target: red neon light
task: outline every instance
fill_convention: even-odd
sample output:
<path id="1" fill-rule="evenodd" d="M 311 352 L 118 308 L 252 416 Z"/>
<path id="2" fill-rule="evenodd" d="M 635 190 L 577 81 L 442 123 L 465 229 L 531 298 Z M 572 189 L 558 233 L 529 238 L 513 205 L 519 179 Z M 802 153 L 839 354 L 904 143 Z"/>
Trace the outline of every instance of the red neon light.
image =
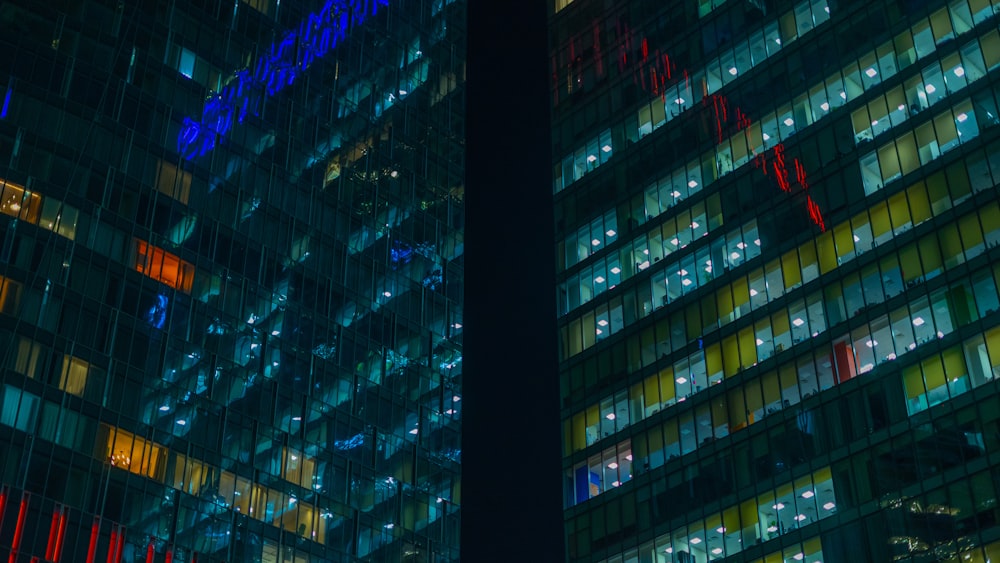
<path id="1" fill-rule="evenodd" d="M 93 521 L 91 535 L 87 555 L 86 563 L 94 563 L 94 559 L 95 557 L 100 524 L 100 517 L 95 516 Z"/>
<path id="2" fill-rule="evenodd" d="M 154 547 L 154 540 L 151 538 L 147 547 L 146 559 L 146 563 L 154 563 L 154 558 L 155 554 Z"/>
<path id="3" fill-rule="evenodd" d="M 4 519 L 6 502 L 7 498 L 7 488 L 7 486 L 0 487 L 0 525 L 1 527 Z"/>
<path id="4" fill-rule="evenodd" d="M 22 538 L 23 532 L 24 522 L 26 515 L 29 499 L 30 498 L 29 493 L 24 492 L 21 499 L 17 522 L 15 528 L 15 532 L 9 557 L 9 563 L 15 563 L 17 553 Z"/>
<path id="5" fill-rule="evenodd" d="M 651 86 L 647 88 L 645 72 L 638 68 L 633 72 L 633 81 L 638 85 L 641 79 L 642 88 L 651 93 L 666 95 L 664 76 L 671 77 L 674 67 L 667 54 L 660 52 L 658 48 L 649 64 L 650 70 Z M 707 83 L 702 82 L 702 106 L 707 107 L 711 104 L 714 115 L 715 138 L 720 145 L 723 141 L 727 132 L 723 124 L 728 122 L 729 111 L 727 98 L 719 94 L 707 94 Z M 770 163 L 779 188 L 786 193 L 792 193 L 789 170 L 785 161 L 783 143 L 778 143 L 774 148 L 774 161 Z M 813 223 L 825 233 L 825 225 L 819 205 L 807 193 L 806 200 L 808 214 Z M 631 43 L 631 34 L 626 24 L 619 24 L 618 29 L 623 38 L 619 67 L 623 71 L 628 62 L 627 56 Z M 795 180 L 805 193 L 809 187 L 806 170 L 800 161 L 795 157 L 793 164 Z M 738 106 L 734 108 L 736 118 L 735 131 L 746 130 L 749 139 L 749 128 L 752 122 L 748 115 Z M 753 166 L 768 175 L 768 160 L 764 153 L 755 153 L 752 159 Z M 643 38 L 641 45 L 644 64 L 648 60 L 649 50 L 647 38 Z M 690 77 L 688 71 L 683 69 L 685 89 L 690 89 Z M 660 81 L 655 80 L 659 73 Z"/>
<path id="6" fill-rule="evenodd" d="M 59 515 L 59 510 L 57 507 L 53 512 L 46 548 L 45 557 L 46 561 L 52 560 L 58 531 L 60 518 Z"/>
<path id="7" fill-rule="evenodd" d="M 113 525 L 106 559 L 106 563 L 113 563 L 116 547 L 118 536 L 117 529 L 117 525 Z"/>
<path id="8" fill-rule="evenodd" d="M 122 557 L 125 538 L 126 529 L 122 526 L 118 529 L 120 530 L 116 547 L 114 563 L 121 563 Z"/>
<path id="9" fill-rule="evenodd" d="M 165 562 L 166 563 L 172 563 L 173 556 L 172 549 L 173 548 L 168 548 L 166 553 Z"/>
<path id="10" fill-rule="evenodd" d="M 63 506 L 60 516 L 60 520 L 56 543 L 52 559 L 53 563 L 59 563 L 63 546 L 68 518 L 67 515 L 67 508 Z"/>

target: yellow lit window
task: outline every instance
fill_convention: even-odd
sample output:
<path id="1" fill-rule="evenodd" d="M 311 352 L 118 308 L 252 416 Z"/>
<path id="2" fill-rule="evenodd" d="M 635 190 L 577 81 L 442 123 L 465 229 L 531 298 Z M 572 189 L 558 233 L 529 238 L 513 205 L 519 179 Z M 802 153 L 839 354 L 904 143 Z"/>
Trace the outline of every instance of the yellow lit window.
<path id="1" fill-rule="evenodd" d="M 69 239 L 75 239 L 76 229 L 79 215 L 79 211 L 73 207 L 51 198 L 46 198 L 42 206 L 41 215 L 39 225 Z"/>
<path id="2" fill-rule="evenodd" d="M 192 179 L 191 172 L 181 170 L 174 164 L 161 160 L 158 167 L 157 182 L 157 187 L 158 191 L 184 204 L 188 203 Z"/>
<path id="3" fill-rule="evenodd" d="M 272 0 L 240 0 L 245 4 L 258 11 L 264 14 L 268 14 Z"/>
<path id="4" fill-rule="evenodd" d="M 133 473 L 155 479 L 162 482 L 164 475 L 166 449 L 133 434 L 106 424 L 102 424 L 98 436 L 96 455 L 113 466 Z"/>
<path id="5" fill-rule="evenodd" d="M 26 337 L 19 337 L 14 360 L 14 370 L 23 375 L 34 378 L 37 374 L 40 362 L 40 356 L 41 348 L 40 344 Z"/>
<path id="6" fill-rule="evenodd" d="M 87 378 L 91 365 L 87 362 L 69 355 L 65 355 L 61 372 L 59 384 L 59 388 L 65 392 L 79 396 L 83 395 L 85 389 Z"/>
<path id="7" fill-rule="evenodd" d="M 307 488 L 312 488 L 313 484 L 312 480 L 315 473 L 315 459 L 304 455 L 301 451 L 286 447 L 285 452 L 286 458 L 285 463 L 284 478 L 291 482 Z"/>

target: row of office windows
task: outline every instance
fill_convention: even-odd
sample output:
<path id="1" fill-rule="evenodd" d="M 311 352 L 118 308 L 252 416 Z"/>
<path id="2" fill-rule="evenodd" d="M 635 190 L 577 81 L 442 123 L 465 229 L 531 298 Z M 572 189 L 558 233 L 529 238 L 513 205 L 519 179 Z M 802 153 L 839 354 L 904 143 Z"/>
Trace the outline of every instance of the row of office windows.
<path id="1" fill-rule="evenodd" d="M 675 170 L 672 176 L 666 176 L 652 183 L 641 193 L 634 196 L 626 202 L 596 218 L 560 242 L 557 258 L 557 271 L 560 272 L 599 253 L 617 240 L 621 226 L 627 228 L 629 233 L 663 214 L 667 213 L 684 200 L 700 191 L 700 171 L 696 168 Z M 690 234 L 686 227 L 693 221 L 684 221 L 674 232 L 685 245 L 704 234 L 704 230 Z M 701 206 L 708 206 L 707 213 L 721 226 L 722 221 L 718 196 L 710 197 L 707 202 L 700 202 Z M 650 235 L 640 235 L 634 242 L 639 242 L 647 236 L 655 236 L 655 231 Z M 693 213 L 697 216 L 704 214 L 686 209 L 687 214 Z M 686 211 L 677 210 L 679 214 Z M 669 240 L 674 237 L 665 237 Z"/>
<path id="2" fill-rule="evenodd" d="M 928 343 L 943 339 L 954 331 L 1000 308 L 995 281 L 1000 280 L 1000 267 L 975 273 L 969 280 L 956 282 L 932 292 L 833 339 L 831 343 L 715 397 L 709 402 L 617 444 L 619 449 L 626 446 L 639 471 L 648 471 L 782 411 L 815 394 L 875 369 L 875 366 L 894 361 Z M 929 356 L 904 369 L 901 381 L 910 413 L 915 413 L 992 381 L 1000 362 L 1000 329 L 996 328 Z M 691 371 L 675 371 L 676 365 L 666 368 L 599 405 L 578 414 L 565 425 L 566 452 L 578 451 L 660 411 L 682 402 L 705 388 L 688 383 L 698 377 L 695 368 L 704 370 L 704 365 L 690 366 Z M 724 349 L 746 369 L 757 365 L 766 330 L 755 333 L 749 328 L 725 343 Z M 717 384 L 730 375 L 725 358 L 708 359 L 707 386 Z M 803 414 L 798 421 L 803 428 L 812 428 L 811 415 Z M 578 494 L 570 500 L 577 502 L 593 497 Z M 591 467 L 600 462 L 600 455 L 590 458 Z M 606 487 L 592 490 L 596 495 L 610 489 Z"/>
<path id="3" fill-rule="evenodd" d="M 666 563 L 675 561 L 708 562 L 735 555 L 749 548 L 777 538 L 789 532 L 803 528 L 837 513 L 837 494 L 831 468 L 824 467 L 759 495 L 663 534 L 630 553 L 605 560 L 616 563 Z M 789 561 L 822 562 L 819 538 L 815 538 L 802 544 L 792 544 L 783 550 Z M 574 530 L 569 530 L 571 541 L 581 534 Z"/>
<path id="4" fill-rule="evenodd" d="M 59 376 L 58 365 L 64 358 L 53 358 L 50 349 L 36 342 L 15 339 L 11 357 L 17 372 L 52 383 L 59 377 L 66 379 L 59 387 L 100 404 L 106 383 L 104 376 L 82 378 L 83 373 L 95 373 L 90 362 L 104 363 L 104 354 L 113 354 L 120 366 L 130 365 L 149 373 L 157 373 L 176 387 L 160 392 L 165 401 L 147 409 L 180 401 L 183 395 L 194 393 L 226 406 L 245 401 L 249 389 L 267 380 L 287 380 L 293 373 L 297 382 L 315 379 L 325 381 L 324 385 L 295 384 L 296 392 L 308 394 L 319 403 L 336 406 L 355 398 L 351 380 L 383 384 L 386 396 L 401 398 L 417 393 L 439 407 L 424 411 L 428 418 L 421 423 L 420 437 L 458 418 L 460 391 L 453 387 L 453 377 L 461 371 L 461 354 L 449 347 L 436 352 L 431 358 L 432 370 L 418 369 L 401 354 L 385 348 L 383 353 L 365 353 L 385 343 L 356 343 L 356 334 L 301 322 L 283 308 L 282 300 L 270 301 L 270 294 L 248 304 L 256 314 L 267 313 L 266 318 L 245 321 L 246 325 L 220 319 L 218 311 L 149 283 L 127 277 L 125 283 L 106 286 L 105 271 L 90 270 L 90 287 L 99 282 L 97 299 L 106 292 L 106 305 L 119 309 L 115 313 L 87 302 L 71 304 L 59 296 L 46 293 L 7 278 L 0 278 L 0 310 L 75 341 L 71 351 L 75 356 Z M 274 423 L 297 433 L 302 421 L 301 403 L 289 400 L 290 413 Z M 412 341 L 399 334 L 396 341 L 400 350 L 419 355 L 423 346 L 415 332 Z M 384 416 L 387 427 L 413 442 L 419 438 L 402 430 L 402 418 Z M 71 278 L 71 287 L 83 290 L 83 279 Z M 145 413 L 143 419 L 163 418 L 164 412 Z M 161 338 L 148 327 L 165 331 L 171 338 Z M 442 386 L 447 387 L 447 404 L 440 396 Z M 72 270 L 88 273 L 79 263 Z M 133 411 L 138 405 L 129 403 L 124 410 Z M 195 341 L 182 343 L 180 336 Z M 367 408 L 373 414 L 380 409 Z"/>
<path id="5" fill-rule="evenodd" d="M 959 0 L 941 9 L 866 55 L 800 96 L 791 104 L 767 118 L 762 118 L 760 127 L 752 126 L 746 135 L 753 147 L 746 151 L 745 143 L 733 138 L 719 150 L 715 163 L 719 176 L 739 167 L 763 147 L 765 151 L 803 127 L 809 125 L 875 87 L 901 70 L 934 52 L 940 43 L 972 30 L 974 25 L 988 18 L 993 12 L 989 5 L 976 5 L 977 11 L 973 14 L 966 0 Z M 971 42 L 963 48 L 961 58 L 957 53 L 944 62 L 954 77 L 930 67 L 926 69 L 923 84 L 917 78 L 907 83 L 907 113 L 924 109 L 950 92 L 980 78 L 999 63 L 1000 40 L 995 30 L 983 36 L 981 51 L 978 42 Z M 685 91 L 668 95 L 639 112 L 639 123 L 636 136 L 628 135 L 630 139 L 637 140 L 662 125 L 674 114 L 663 109 L 663 104 L 681 106 L 694 96 L 689 86 Z M 741 73 L 737 66 L 730 65 L 722 76 L 734 78 Z M 882 120 L 882 127 L 903 120 L 897 115 L 894 121 Z M 718 84 L 714 90 L 709 82 L 710 94 L 725 84 Z M 863 136 L 862 130 L 856 126 L 856 133 Z M 877 117 L 865 123 L 877 121 Z"/>
<path id="6" fill-rule="evenodd" d="M 822 563 L 824 559 L 821 541 L 818 537 L 799 543 L 792 543 L 782 549 L 769 553 L 761 558 L 750 560 L 749 563 Z M 667 545 L 662 551 L 648 545 L 638 550 L 633 550 L 621 556 L 615 556 L 600 563 L 674 563 L 673 555 L 675 551 L 672 545 L 668 545 L 669 537 L 657 541 L 657 545 Z M 702 560 L 697 557 L 698 550 L 693 550 L 694 559 L 690 560 L 699 563 L 707 561 L 716 561 L 706 554 Z M 708 549 L 709 552 L 713 552 L 721 547 Z"/>
<path id="7" fill-rule="evenodd" d="M 0 213 L 43 227 L 71 240 L 75 239 L 79 213 L 77 209 L 54 198 L 44 196 L 26 189 L 22 186 L 6 180 L 0 179 Z"/>
<path id="8" fill-rule="evenodd" d="M 939 113 L 913 131 L 904 134 L 861 157 L 859 163 L 866 196 L 881 189 L 887 184 L 915 170 L 963 144 L 974 140 L 985 127 L 1000 125 L 993 91 L 985 90 L 972 99 L 965 99 Z"/>
<path id="9" fill-rule="evenodd" d="M 673 172 L 672 192 L 675 202 L 748 163 L 754 155 L 772 148 L 783 140 L 876 87 L 900 70 L 935 52 L 941 42 L 972 30 L 969 20 L 979 24 L 993 15 L 991 6 L 974 6 L 978 11 L 969 14 L 970 6 L 963 0 L 959 0 L 947 8 L 943 8 L 851 64 L 782 107 L 724 141 L 721 145 Z M 906 107 L 908 113 L 926 108 L 950 92 L 944 78 L 945 73 L 951 73 L 950 81 L 962 86 L 981 77 L 1000 64 L 1000 34 L 993 30 L 964 46 L 961 51 L 967 63 L 961 62 L 958 52 L 944 62 L 950 65 L 943 73 L 938 65 L 927 66 L 927 76 L 923 79 L 915 77 L 901 87 L 906 91 L 890 92 L 892 100 L 898 114 L 899 96 L 913 95 Z M 997 119 L 996 104 L 990 99 L 980 112 L 993 118 L 983 117 L 990 124 Z M 865 187 L 885 184 L 875 162 L 876 172 L 865 175 Z M 965 116 L 957 126 L 970 130 L 975 128 L 975 118 L 969 119 L 970 112 L 964 112 Z M 948 21 L 947 32 L 931 33 L 931 23 Z M 882 120 L 882 126 L 903 121 L 896 117 L 896 121 Z M 913 161 L 919 163 L 915 151 Z M 938 150 L 931 158 L 944 151 Z"/>
<path id="10" fill-rule="evenodd" d="M 148 277 L 181 292 L 195 296 L 198 300 L 224 308 L 235 317 L 242 320 L 253 318 L 250 324 L 287 306 L 287 298 L 279 295 L 250 291 L 239 280 L 229 279 L 200 270 L 176 255 L 141 239 L 127 240 L 123 233 L 111 229 L 102 223 L 87 238 L 89 245 L 100 254 L 109 256 Z M 40 245 L 27 234 L 18 234 L 18 244 L 7 245 L 14 248 L 9 262 L 24 268 L 39 271 L 43 275 L 63 278 L 68 274 L 73 287 L 82 291 L 89 287 L 95 287 L 96 279 L 87 280 L 76 274 L 87 271 L 79 261 L 85 256 L 78 253 L 71 259 L 50 248 L 41 253 Z M 42 309 L 46 299 L 39 299 L 34 290 L 26 289 L 21 282 L 6 278 L 0 287 L 0 309 L 11 314 L 17 314 L 22 304 L 33 303 L 33 311 Z M 146 308 L 135 313 L 156 328 L 167 328 L 174 300 L 170 294 L 162 292 L 153 302 L 145 304 Z M 393 285 L 385 287 L 380 302 L 383 306 L 390 299 L 385 293 L 399 294 L 410 283 L 396 281 Z M 279 319 L 270 322 L 271 341 L 283 336 Z M 81 218 L 89 234 L 93 226 L 89 217 Z M 106 298 L 103 291 L 91 292 L 96 300 Z M 49 306 L 46 311 L 59 314 L 59 307 Z M 43 326 L 54 330 L 55 318 Z M 41 256 L 48 257 L 41 268 L 37 263 Z M 401 274 L 409 273 L 409 269 L 400 269 Z M 248 294 L 258 294 L 252 298 Z"/>
<path id="11" fill-rule="evenodd" d="M 780 550 L 766 545 L 763 555 L 750 563 L 819 563 L 845 556 L 877 560 L 890 557 L 898 561 L 918 560 L 931 551 L 931 545 L 948 545 L 944 561 L 986 563 L 1000 559 L 1000 541 L 995 541 L 996 524 L 993 506 L 997 503 L 994 477 L 989 471 L 982 471 L 963 479 L 912 496 L 895 495 L 881 502 L 880 511 L 864 520 L 865 530 L 859 520 L 837 531 L 824 531 L 821 536 L 797 542 L 787 542 Z M 728 550 L 731 529 L 725 522 L 753 521 L 754 515 L 743 511 L 749 502 L 728 509 L 722 514 L 664 534 L 637 547 L 628 547 L 620 554 L 594 561 L 601 563 L 672 563 L 680 560 L 699 563 L 718 560 L 749 547 L 746 541 L 736 543 L 734 551 Z M 784 505 L 778 513 L 796 514 L 789 503 L 777 498 L 771 508 Z M 818 490 L 794 489 L 796 502 L 811 492 L 818 497 Z M 702 535 L 692 536 L 700 541 L 690 542 L 692 526 Z M 826 469 L 813 474 L 813 478 L 824 472 L 829 476 L 830 470 Z M 770 519 L 776 528 L 781 523 Z"/>
<path id="12" fill-rule="evenodd" d="M 652 132 L 690 108 L 696 107 L 702 100 L 718 91 L 780 51 L 784 47 L 830 19 L 830 8 L 825 0 L 808 0 L 799 4 L 742 41 L 737 41 L 731 51 L 728 47 L 723 54 L 707 63 L 704 71 L 693 74 L 689 80 L 681 80 L 655 99 L 648 105 L 643 105 L 636 114 L 638 124 L 633 129 L 633 122 L 626 123 L 626 139 L 635 142 Z"/>
<path id="13" fill-rule="evenodd" d="M 655 402 L 655 410 L 673 403 L 674 396 L 685 397 L 738 371 L 784 350 L 887 300 L 984 252 L 988 242 L 991 247 L 1000 241 L 1000 207 L 994 202 L 979 210 L 966 215 L 902 247 L 899 251 L 846 276 L 842 282 L 829 284 L 805 297 L 793 300 L 784 308 L 723 340 L 722 346 L 733 346 L 732 358 L 723 355 L 719 344 L 710 344 L 667 368 L 668 372 L 689 375 L 670 387 L 669 399 Z M 643 330 L 634 343 L 637 366 L 650 366 L 702 335 L 705 328 L 715 326 L 719 321 L 733 322 L 800 285 L 815 278 L 820 272 L 815 263 L 800 267 L 798 262 L 803 253 L 792 251 L 780 262 L 786 270 L 800 275 L 782 277 L 778 271 L 769 282 L 765 272 L 757 271 L 733 286 L 740 297 L 734 301 L 727 287 L 701 307 L 696 304 Z M 982 316 L 998 308 L 994 298 L 996 291 L 985 278 L 977 278 L 968 290 L 979 303 L 972 308 Z M 634 417 L 622 412 L 587 415 L 588 427 L 600 424 L 611 427 L 627 425 Z M 624 410 L 621 401 L 608 396 L 574 415 L 574 426 L 582 426 L 585 411 L 595 414 L 598 405 L 620 404 L 619 410 Z M 935 333 L 930 325 L 918 331 L 918 341 Z M 576 431 L 573 449 L 583 448 L 583 432 Z M 981 220 L 990 228 L 991 239 L 984 238 Z M 587 446 L 599 437 L 595 431 L 587 441 Z M 714 309 L 717 315 L 706 318 L 703 313 Z M 740 349 L 745 360 L 737 359 L 736 349 Z M 824 273 L 834 267 L 833 263 L 824 265 Z M 910 190 L 919 191 L 920 184 Z"/>
<path id="14" fill-rule="evenodd" d="M 668 219 L 657 228 L 634 239 L 632 244 L 624 246 L 585 268 L 558 287 L 558 313 L 563 316 L 604 293 L 705 236 L 722 225 L 722 215 L 719 194 L 712 194 L 706 201 L 700 202 Z M 696 289 L 720 275 L 725 271 L 759 255 L 761 251 L 756 222 L 752 220 L 741 229 L 735 229 L 701 246 L 696 255 L 688 254 L 680 259 L 658 264 L 657 268 L 687 272 L 674 279 L 669 297 L 660 300 L 664 304 Z"/>
<path id="15" fill-rule="evenodd" d="M 994 476 L 987 472 L 975 473 L 988 465 L 988 456 L 1000 447 L 997 440 L 996 400 L 989 398 L 953 411 L 939 410 L 932 416 L 910 417 L 910 429 L 888 439 L 887 427 L 908 420 L 901 393 L 895 381 L 870 380 L 863 391 L 840 395 L 808 410 L 797 410 L 790 416 L 769 417 L 768 428 L 704 458 L 700 464 L 691 458 L 673 466 L 670 475 L 652 475 L 635 480 L 634 486 L 573 511 L 567 529 L 580 531 L 588 537 L 578 539 L 577 547 L 595 552 L 622 540 L 621 531 L 634 533 L 636 522 L 642 531 L 669 522 L 671 528 L 714 512 L 718 500 L 737 491 L 750 490 L 791 469 L 794 475 L 802 474 L 795 467 L 813 457 L 836 451 L 841 459 L 832 463 L 837 484 L 837 511 L 878 500 L 882 513 L 874 516 L 877 522 L 872 536 L 856 535 L 858 523 L 841 522 L 840 530 L 858 541 L 859 546 L 839 546 L 828 556 L 838 559 L 871 548 L 873 560 L 887 560 L 886 549 L 896 556 L 900 536 L 921 536 L 927 529 L 919 522 L 900 518 L 900 512 L 941 514 L 944 506 L 959 527 L 943 527 L 973 540 L 967 547 L 976 545 L 975 535 L 994 525 L 995 493 Z M 871 444 L 870 448 L 848 451 L 844 446 L 852 443 Z M 630 553 L 635 540 L 628 538 L 623 546 Z M 574 475 L 567 470 L 567 490 Z M 942 475 L 952 484 L 940 487 Z M 911 543 L 910 552 L 923 549 Z"/>
<path id="16" fill-rule="evenodd" d="M 98 364 L 105 362 L 102 353 L 76 341 L 71 354 L 54 353 L 50 347 L 23 336 L 13 336 L 9 367 L 16 372 L 127 416 L 142 420 L 180 438 L 189 438 L 202 445 L 213 438 L 191 430 L 199 425 L 216 425 L 218 406 L 257 417 L 290 436 L 299 437 L 305 432 L 304 447 L 326 447 L 328 434 L 333 442 L 347 444 L 361 432 L 358 420 L 342 415 L 333 427 L 318 423 L 332 407 L 339 407 L 345 415 L 354 405 L 380 424 L 380 438 L 387 445 L 381 450 L 387 459 L 399 448 L 420 442 L 441 453 L 456 445 L 455 422 L 461 417 L 460 392 L 447 381 L 420 370 L 399 370 L 385 385 L 371 385 L 366 372 L 324 365 L 319 360 L 292 354 L 289 346 L 247 335 L 212 335 L 201 344 L 191 344 L 175 339 L 150 339 L 144 330 L 131 331 L 131 323 L 120 317 L 114 327 L 102 320 L 85 326 L 87 330 L 113 334 L 117 373 L 111 378 Z M 126 370 L 133 378 L 152 373 L 160 374 L 159 385 L 134 381 L 124 384 Z M 419 392 L 424 409 L 403 408 L 405 397 Z M 304 379 L 307 372 L 314 385 L 288 385 L 289 377 Z M 229 345 L 217 351 L 215 342 L 229 343 L 237 352 L 232 358 Z M 368 355 L 374 364 L 387 364 L 381 356 Z M 274 398 L 276 383 L 282 391 Z M 202 327 L 201 320 L 195 322 L 196 331 Z"/>
<path id="17" fill-rule="evenodd" d="M 312 489 L 325 491 L 331 486 L 322 482 L 330 468 L 300 450 L 281 445 L 267 467 L 269 474 L 297 486 L 275 489 L 172 450 L 161 444 L 104 423 L 97 423 L 88 417 L 11 385 L 5 385 L 0 391 L 0 423 L 77 451 L 89 451 L 92 447 L 94 457 L 115 468 L 148 478 L 198 498 L 206 498 L 219 506 L 289 531 L 299 536 L 322 544 L 326 543 L 327 529 L 341 525 L 345 516 L 337 503 L 324 503 L 318 498 L 308 503 L 301 497 L 311 497 Z M 453 490 L 438 491 L 437 496 L 407 495 L 407 502 L 413 504 L 402 511 L 404 518 L 398 522 L 406 530 L 421 530 L 443 515 L 443 500 L 453 498 Z M 378 479 L 369 477 L 352 486 L 350 503 L 368 512 L 383 505 L 402 490 L 391 477 Z M 394 511 L 386 516 L 391 524 L 396 521 Z M 188 423 L 180 418 L 176 424 Z M 256 445 L 258 450 L 268 441 Z M 323 508 L 314 502 L 328 505 Z"/>
<path id="18" fill-rule="evenodd" d="M 617 142 L 635 142 L 677 117 L 688 109 L 697 107 L 703 98 L 716 92 L 740 75 L 777 53 L 783 46 L 807 33 L 830 18 L 829 7 L 824 0 L 807 0 L 775 21 L 769 23 L 766 28 L 753 33 L 742 46 L 711 61 L 705 69 L 693 74 L 690 78 L 680 78 L 650 104 L 644 104 L 630 120 L 624 124 L 626 132 L 623 139 L 616 141 L 608 128 L 599 137 L 582 145 L 559 161 L 554 170 L 554 193 L 558 193 L 607 161 Z M 795 20 L 797 12 L 803 20 L 800 31 L 796 29 Z M 681 77 L 683 68 L 676 73 Z"/>
<path id="19" fill-rule="evenodd" d="M 969 43 L 943 63 L 935 62 L 919 75 L 853 112 L 852 119 L 857 140 L 868 139 L 897 125 L 951 93 L 980 78 L 1000 63 L 1000 33 L 994 30 Z M 856 84 L 851 80 L 844 82 L 839 73 L 810 91 L 809 95 L 800 96 L 793 104 L 795 116 L 812 116 L 798 122 L 810 124 L 896 73 L 897 64 L 904 67 L 933 52 L 937 45 L 930 42 L 920 50 L 914 50 L 912 32 L 905 32 L 895 39 L 905 49 L 892 57 L 892 41 L 858 61 L 872 63 L 864 73 L 871 76 L 865 88 L 844 86 Z M 634 197 L 630 207 L 619 208 L 617 221 L 622 224 L 628 219 L 640 225 L 666 211 L 703 188 L 701 166 L 694 160 L 685 168 L 678 169 L 646 190 L 645 199 Z M 746 144 L 734 139 L 719 150 L 723 162 L 732 162 L 734 167 L 742 166 L 759 147 L 770 148 L 780 137 L 778 120 L 773 118 L 762 127 L 751 125 L 745 135 L 750 139 L 757 139 L 757 148 L 749 152 L 742 150 Z M 971 129 L 969 114 L 958 111 L 955 124 L 941 123 L 941 135 L 934 135 L 929 124 L 920 128 L 923 147 L 934 139 L 937 155 L 958 142 L 958 128 Z M 582 231 L 576 238 L 570 237 L 564 242 L 566 249 L 565 267 L 569 267 L 602 249 L 602 245 L 592 245 L 594 239 L 605 244 L 613 241 L 600 241 L 595 233 L 584 241 Z M 980 114 L 986 116 L 987 122 L 997 119 L 996 103 L 980 94 L 976 99 Z M 885 183 L 878 172 L 863 168 L 867 186 Z M 789 114 L 782 122 L 793 127 L 795 120 L 789 110 L 777 112 L 782 115 Z M 881 63 L 873 60 L 879 51 L 885 51 Z M 841 101 L 831 106 L 827 98 Z M 920 25 L 929 27 L 928 20 L 923 20 Z M 931 18 L 941 18 L 944 12 L 940 12 Z M 939 136 L 949 137 L 943 143 Z"/>
<path id="20" fill-rule="evenodd" d="M 852 112 L 852 122 L 855 135 L 855 142 L 859 144 L 869 140 L 917 115 L 924 110 L 985 76 L 988 70 L 996 67 L 1000 60 L 1000 33 L 994 30 L 962 46 L 958 52 L 932 62 L 916 75 Z"/>
<path id="21" fill-rule="evenodd" d="M 992 144 L 989 150 L 972 154 L 964 162 L 956 163 L 899 193 L 844 222 L 834 226 L 821 235 L 765 265 L 762 272 L 752 273 L 749 281 L 742 277 L 716 293 L 720 298 L 710 297 L 703 309 L 716 312 L 677 341 L 674 349 L 702 336 L 702 330 L 728 323 L 797 287 L 827 273 L 933 217 L 940 215 L 970 196 L 973 192 L 993 188 L 993 177 L 1000 178 L 1000 162 L 987 161 L 987 153 L 997 149 Z M 581 314 L 561 328 L 562 338 L 561 358 L 565 360 L 593 346 L 611 334 L 640 320 L 673 299 L 686 293 L 685 286 L 696 286 L 698 276 L 711 279 L 719 274 L 719 266 L 743 263 L 758 255 L 757 239 L 748 240 L 744 234 L 742 241 L 732 236 L 735 247 L 726 246 L 736 257 L 712 256 L 710 248 L 702 249 L 700 254 L 688 254 L 677 271 L 660 267 L 649 268 L 651 279 L 626 293 Z M 983 213 L 980 235 L 973 235 L 972 222 L 965 226 L 970 252 L 977 247 L 976 239 L 994 234 L 997 222 L 991 214 Z M 949 245 L 945 251 L 951 258 L 956 254 Z M 919 270 L 908 264 L 905 269 L 909 273 Z"/>

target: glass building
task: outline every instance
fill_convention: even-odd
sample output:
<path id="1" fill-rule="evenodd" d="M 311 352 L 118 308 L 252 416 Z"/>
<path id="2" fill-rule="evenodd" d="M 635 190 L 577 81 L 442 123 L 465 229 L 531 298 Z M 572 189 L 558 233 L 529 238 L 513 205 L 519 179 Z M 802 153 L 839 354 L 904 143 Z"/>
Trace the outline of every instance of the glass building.
<path id="1" fill-rule="evenodd" d="M 460 0 L 141 0 L 0 1 L 0 289 L 0 549 L 11 562 L 188 562 L 457 561 L 462 381 L 465 4 Z"/>
<path id="2" fill-rule="evenodd" d="M 986 0 L 703 0 L 687 2 L 556 0 L 549 8 L 551 95 L 563 440 L 564 518 L 569 561 L 610 563 L 909 561 L 1000 561 L 1000 395 L 1000 250 L 1000 134 L 996 96 L 1000 90 L 1000 4 Z"/>

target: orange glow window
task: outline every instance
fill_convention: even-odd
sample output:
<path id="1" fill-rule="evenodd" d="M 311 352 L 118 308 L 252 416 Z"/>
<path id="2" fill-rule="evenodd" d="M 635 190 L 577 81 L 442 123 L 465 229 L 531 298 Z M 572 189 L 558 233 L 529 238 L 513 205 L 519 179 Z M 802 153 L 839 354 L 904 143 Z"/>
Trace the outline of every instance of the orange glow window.
<path id="1" fill-rule="evenodd" d="M 194 266 L 172 254 L 141 240 L 136 239 L 135 269 L 149 277 L 189 294 L 192 288 L 194 273 Z"/>

